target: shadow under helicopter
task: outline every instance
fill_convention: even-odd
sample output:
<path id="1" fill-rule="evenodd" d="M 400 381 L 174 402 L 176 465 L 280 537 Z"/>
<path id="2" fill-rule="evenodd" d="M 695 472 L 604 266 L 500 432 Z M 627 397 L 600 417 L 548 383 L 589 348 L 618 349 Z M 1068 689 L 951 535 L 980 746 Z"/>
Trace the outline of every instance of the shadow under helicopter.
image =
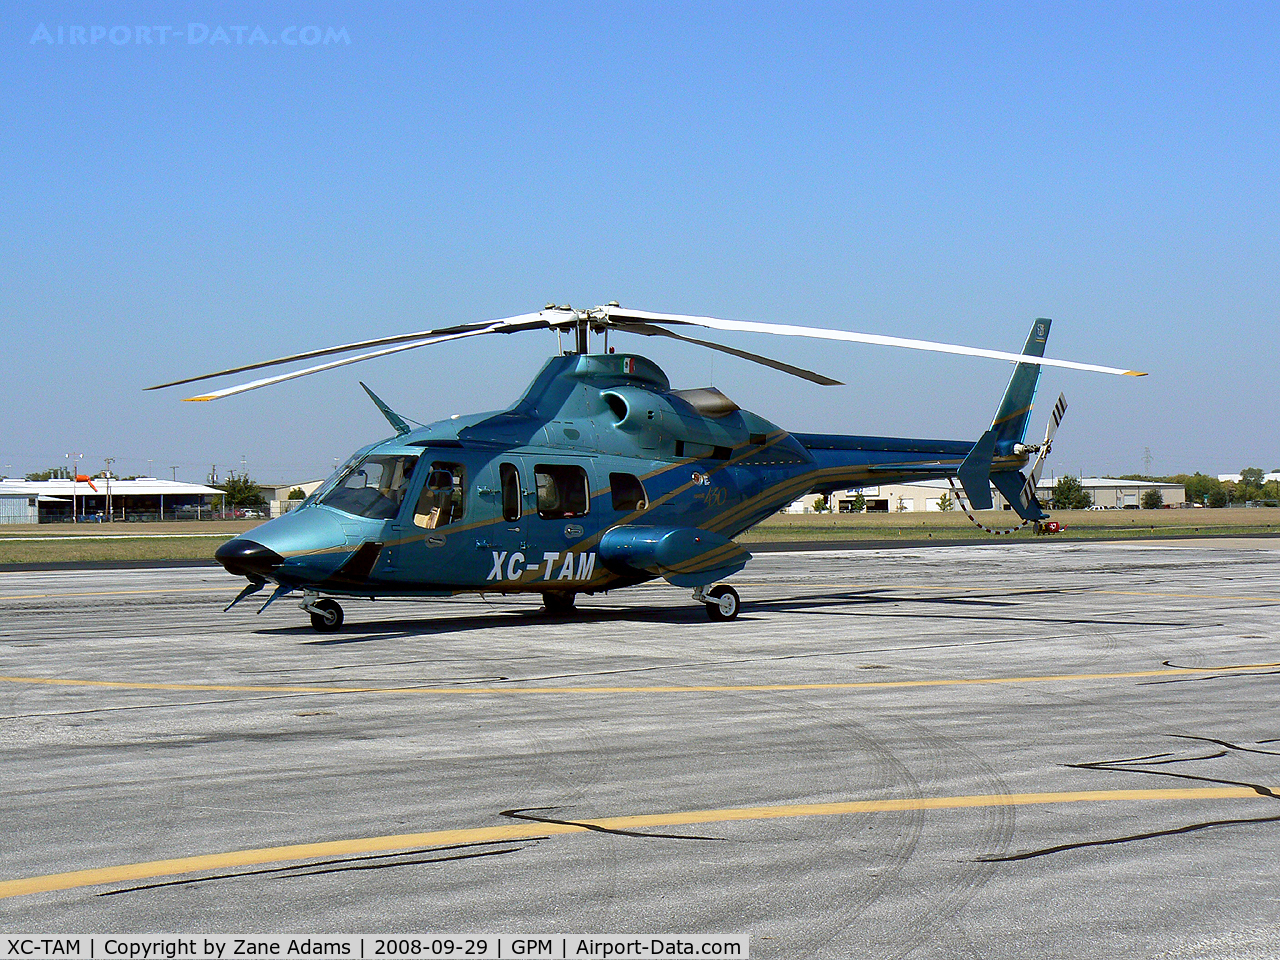
<path id="1" fill-rule="evenodd" d="M 981 598 L 967 596 L 909 597 L 886 595 L 883 591 L 859 589 L 753 600 L 737 619 L 752 622 L 764 613 L 786 613 L 804 616 L 889 617 L 952 621 L 995 621 L 1057 626 L 1077 625 L 1186 628 L 1186 622 L 1095 617 L 1018 616 L 1012 612 L 1020 607 L 1016 600 Z M 322 646 L 339 645 L 399 637 L 435 636 L 481 630 L 521 623 L 533 625 L 562 624 L 647 623 L 711 627 L 700 604 L 678 606 L 580 606 L 568 615 L 550 614 L 540 607 L 504 608 L 497 605 L 482 613 L 376 620 L 364 623 L 348 621 L 340 635 L 306 640 L 307 645 Z M 266 627 L 253 632 L 260 634 L 286 636 L 315 636 L 306 623 L 280 627 Z"/>

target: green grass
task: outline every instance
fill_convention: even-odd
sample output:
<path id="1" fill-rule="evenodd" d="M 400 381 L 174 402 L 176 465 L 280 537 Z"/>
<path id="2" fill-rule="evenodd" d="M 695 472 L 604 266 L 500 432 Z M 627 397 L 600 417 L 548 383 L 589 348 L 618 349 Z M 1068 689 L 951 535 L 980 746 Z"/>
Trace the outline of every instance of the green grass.
<path id="1" fill-rule="evenodd" d="M 192 522 L 88 524 L 57 524 L 0 526 L 0 565 L 53 562 L 106 562 L 205 559 L 212 560 L 214 551 L 225 541 L 255 526 L 262 521 Z"/>
<path id="2" fill-rule="evenodd" d="M 211 559 L 219 544 L 256 526 L 261 521 L 201 522 L 139 523 L 0 526 L 0 565 L 51 562 L 113 562 Z M 797 541 L 882 541 L 920 542 L 933 539 L 987 541 L 997 539 L 977 528 L 961 513 L 912 513 L 878 514 L 774 515 L 739 538 L 743 544 Z M 1056 511 L 1052 517 L 1067 526 L 1057 539 L 1121 539 L 1223 535 L 1280 534 L 1280 508 L 1261 509 Z M 978 514 L 985 525 L 1002 530 L 1016 525 L 1018 519 L 1010 512 Z M 1033 538 L 1031 527 L 1012 533 L 1011 538 Z"/>
<path id="3" fill-rule="evenodd" d="M 1280 534 L 1280 508 L 1206 510 L 1202 509 L 1162 510 L 1052 511 L 1052 518 L 1065 525 L 1065 530 L 1053 536 L 1063 539 L 1117 539 L 1227 535 Z M 809 540 L 891 540 L 914 541 L 934 539 L 990 540 L 994 537 L 975 526 L 962 512 L 922 513 L 774 515 L 739 538 L 744 544 Z M 1011 512 L 983 512 L 976 515 L 989 528 L 1001 530 L 1017 526 L 1021 521 Z M 1009 535 L 1015 538 L 1035 538 L 1031 525 Z"/>

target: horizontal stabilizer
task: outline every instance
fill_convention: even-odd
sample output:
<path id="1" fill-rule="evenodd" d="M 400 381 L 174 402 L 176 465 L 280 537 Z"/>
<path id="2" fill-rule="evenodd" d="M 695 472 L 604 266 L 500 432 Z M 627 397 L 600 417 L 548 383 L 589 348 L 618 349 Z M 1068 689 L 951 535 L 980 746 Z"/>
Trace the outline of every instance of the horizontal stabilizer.
<path id="1" fill-rule="evenodd" d="M 601 538 L 598 552 L 601 563 L 608 569 L 620 574 L 645 574 L 663 577 L 676 586 L 693 587 L 711 584 L 741 570 L 751 558 L 750 553 L 733 541 L 717 533 L 696 528 L 686 527 L 623 525 L 608 530 Z"/>

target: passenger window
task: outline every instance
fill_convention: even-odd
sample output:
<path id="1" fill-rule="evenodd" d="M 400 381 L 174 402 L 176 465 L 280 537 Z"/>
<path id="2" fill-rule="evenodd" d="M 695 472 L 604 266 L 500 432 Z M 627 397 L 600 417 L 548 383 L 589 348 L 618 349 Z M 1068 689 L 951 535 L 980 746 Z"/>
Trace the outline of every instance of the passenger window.
<path id="1" fill-rule="evenodd" d="M 504 519 L 509 522 L 515 522 L 520 520 L 522 512 L 522 502 L 520 480 L 518 471 L 515 465 L 508 463 L 502 463 L 499 468 Z"/>
<path id="2" fill-rule="evenodd" d="M 622 473 L 611 473 L 609 476 L 613 509 L 620 512 L 631 512 L 645 509 L 647 504 L 645 492 L 639 479 L 633 475 Z"/>
<path id="3" fill-rule="evenodd" d="M 541 517 L 551 519 L 574 517 L 584 515 L 588 512 L 589 499 L 586 472 L 582 467 L 566 465 L 535 465 L 538 511 Z"/>
<path id="4" fill-rule="evenodd" d="M 431 466 L 414 512 L 413 523 L 428 530 L 443 527 L 462 519 L 465 509 L 465 495 L 466 487 L 465 466 L 456 463 L 434 462 Z"/>

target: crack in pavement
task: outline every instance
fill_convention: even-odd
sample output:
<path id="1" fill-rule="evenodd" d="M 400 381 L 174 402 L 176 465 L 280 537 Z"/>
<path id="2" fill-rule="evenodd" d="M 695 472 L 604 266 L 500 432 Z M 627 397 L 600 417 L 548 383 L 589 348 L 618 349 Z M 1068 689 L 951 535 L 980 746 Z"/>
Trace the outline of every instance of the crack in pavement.
<path id="1" fill-rule="evenodd" d="M 1280 798 L 1272 789 L 1262 784 L 1151 768 L 1173 764 L 1209 761 L 1223 758 L 1237 752 L 1280 756 L 1280 752 L 1246 747 L 1222 739 L 1176 734 L 1169 734 L 1173 738 L 1217 745 L 1225 749 L 1196 756 L 1180 757 L 1168 752 L 1128 758 L 1064 765 L 1070 768 L 1100 772 L 1124 772 L 1226 786 L 1234 786 L 1253 790 L 1261 797 L 1276 800 Z M 1206 821 L 1172 828 L 1098 840 L 1071 842 L 1015 854 L 977 858 L 981 862 L 1012 862 L 1033 859 L 1073 850 L 1124 844 L 1156 838 L 1188 834 L 1205 830 L 1280 822 L 1280 814 L 1274 816 Z M 1257 741 L 1257 743 L 1272 743 L 1276 740 Z"/>

